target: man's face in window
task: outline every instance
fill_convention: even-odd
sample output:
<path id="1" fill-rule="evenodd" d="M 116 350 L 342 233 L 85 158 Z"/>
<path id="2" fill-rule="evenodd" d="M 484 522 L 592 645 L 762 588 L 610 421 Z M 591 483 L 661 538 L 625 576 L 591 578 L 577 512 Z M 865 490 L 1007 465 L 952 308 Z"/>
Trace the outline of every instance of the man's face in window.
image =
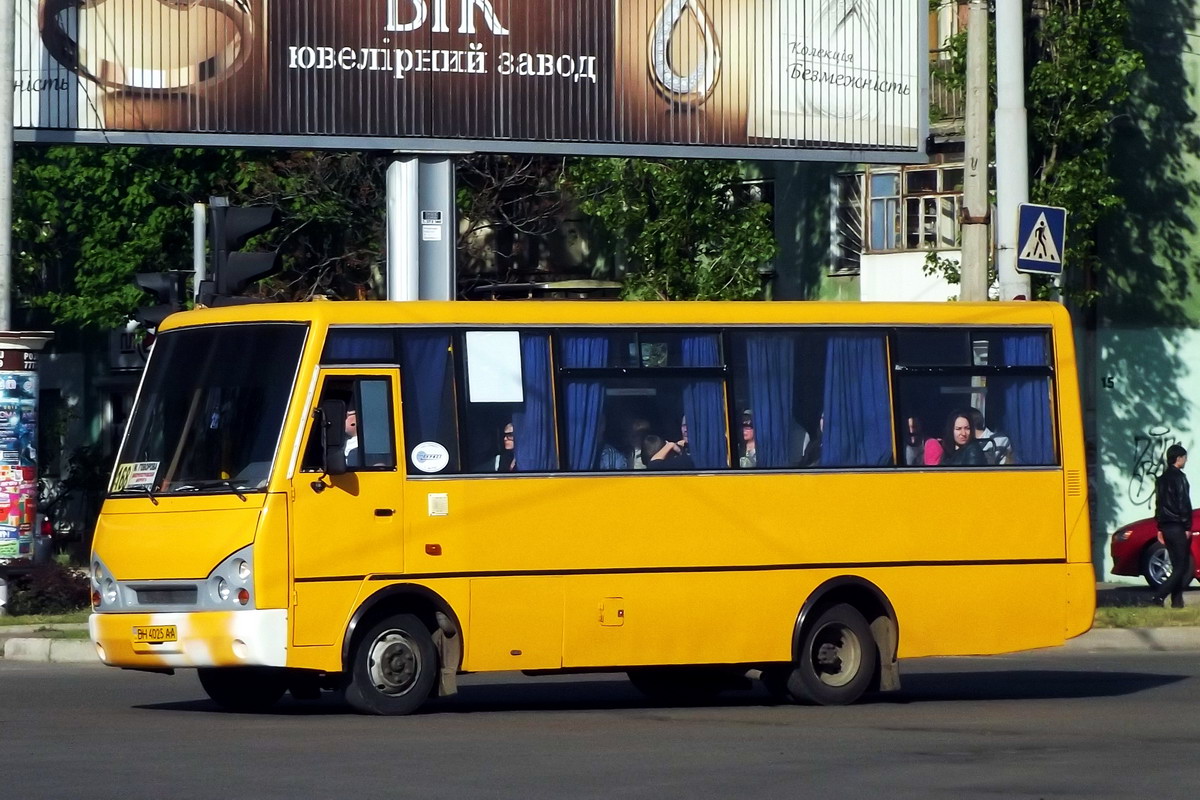
<path id="1" fill-rule="evenodd" d="M 357 418 L 356 411 L 352 410 L 347 412 L 345 424 L 345 432 L 347 437 L 352 437 L 357 436 Z"/>

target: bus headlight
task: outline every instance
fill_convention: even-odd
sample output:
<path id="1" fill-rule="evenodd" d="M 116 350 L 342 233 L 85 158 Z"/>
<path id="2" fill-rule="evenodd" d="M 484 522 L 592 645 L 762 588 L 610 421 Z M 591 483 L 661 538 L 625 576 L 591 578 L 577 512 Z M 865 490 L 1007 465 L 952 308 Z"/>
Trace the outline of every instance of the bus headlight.
<path id="1" fill-rule="evenodd" d="M 208 601 L 219 607 L 253 607 L 253 581 L 252 544 L 231 555 L 219 564 L 208 576 Z"/>
<path id="2" fill-rule="evenodd" d="M 98 558 L 93 558 L 90 573 L 91 600 L 93 607 L 97 609 L 112 610 L 121 606 L 121 590 L 119 585 L 105 566 Z"/>

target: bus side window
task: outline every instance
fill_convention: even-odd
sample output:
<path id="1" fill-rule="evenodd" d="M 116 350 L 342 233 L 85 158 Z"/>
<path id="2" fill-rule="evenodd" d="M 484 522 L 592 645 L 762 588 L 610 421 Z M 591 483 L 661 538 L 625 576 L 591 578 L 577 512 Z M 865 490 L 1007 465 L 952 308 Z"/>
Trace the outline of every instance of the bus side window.
<path id="1" fill-rule="evenodd" d="M 902 418 L 901 438 L 908 466 L 1048 466 L 1058 464 L 1055 446 L 1049 342 L 1045 329 L 1008 329 L 902 330 L 897 332 L 897 374 L 894 388 L 907 415 Z M 956 441 L 954 427 L 971 432 Z M 921 369 L 910 375 L 902 370 L 913 366 Z"/>
<path id="2" fill-rule="evenodd" d="M 764 330 L 733 334 L 735 419 L 740 469 L 879 468 L 893 463 L 891 412 L 887 376 L 887 351 L 885 335 L 869 330 Z"/>

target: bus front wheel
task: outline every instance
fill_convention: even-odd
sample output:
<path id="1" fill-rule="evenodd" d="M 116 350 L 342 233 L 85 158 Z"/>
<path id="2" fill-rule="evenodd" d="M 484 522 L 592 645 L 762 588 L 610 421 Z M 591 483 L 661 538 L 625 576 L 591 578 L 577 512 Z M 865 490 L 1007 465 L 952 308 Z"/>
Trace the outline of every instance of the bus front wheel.
<path id="1" fill-rule="evenodd" d="M 348 704 L 359 712 L 378 715 L 402 715 L 411 713 L 421 706 L 432 692 L 438 671 L 436 650 L 430 633 L 418 617 L 410 614 L 399 614 L 384 618 L 367 630 L 354 648 L 348 686 L 345 693 Z"/>
<path id="2" fill-rule="evenodd" d="M 767 673 L 768 684 L 774 693 L 800 703 L 812 705 L 848 705 L 860 699 L 870 686 L 878 661 L 877 647 L 867 621 L 859 611 L 851 605 L 842 603 L 826 608 L 804 631 L 796 662 Z"/>
<path id="3" fill-rule="evenodd" d="M 201 685 L 210 698 L 224 709 L 239 712 L 260 712 L 269 709 L 281 698 L 288 686 L 284 669 L 261 667 L 225 667 L 221 668 L 199 668 L 197 672 Z"/>

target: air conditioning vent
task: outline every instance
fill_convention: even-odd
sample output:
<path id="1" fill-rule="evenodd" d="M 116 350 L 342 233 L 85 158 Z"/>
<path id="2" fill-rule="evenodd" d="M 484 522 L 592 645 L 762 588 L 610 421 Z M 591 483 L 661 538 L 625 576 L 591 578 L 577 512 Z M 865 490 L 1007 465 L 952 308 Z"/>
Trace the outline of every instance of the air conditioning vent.
<path id="1" fill-rule="evenodd" d="M 1066 473 L 1066 492 L 1068 497 L 1079 497 L 1083 496 L 1085 488 L 1085 482 L 1082 473 L 1077 470 L 1068 470 Z"/>

